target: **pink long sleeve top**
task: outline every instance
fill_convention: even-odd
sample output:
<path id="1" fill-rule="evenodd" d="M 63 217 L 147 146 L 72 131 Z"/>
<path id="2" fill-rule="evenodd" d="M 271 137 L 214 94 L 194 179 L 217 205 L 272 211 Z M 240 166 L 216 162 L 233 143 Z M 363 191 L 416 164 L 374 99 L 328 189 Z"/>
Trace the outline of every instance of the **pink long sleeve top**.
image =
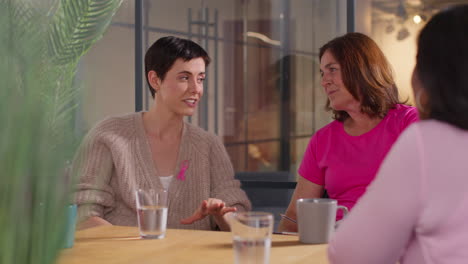
<path id="1" fill-rule="evenodd" d="M 401 264 L 410 263 L 440 263 L 463 264 L 468 263 L 468 132 L 438 121 L 428 120 L 411 125 L 399 138 L 385 159 L 376 178 L 334 235 L 329 245 L 328 254 L 331 263 L 362 264 L 369 263 L 394 264 L 399 260 Z"/>

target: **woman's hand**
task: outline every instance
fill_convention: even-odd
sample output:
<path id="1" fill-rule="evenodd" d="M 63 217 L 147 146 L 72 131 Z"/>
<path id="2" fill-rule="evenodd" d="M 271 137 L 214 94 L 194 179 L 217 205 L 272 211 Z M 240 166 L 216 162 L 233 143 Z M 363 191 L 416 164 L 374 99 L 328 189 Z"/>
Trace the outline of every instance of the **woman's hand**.
<path id="1" fill-rule="evenodd" d="M 210 198 L 203 201 L 201 205 L 193 214 L 193 215 L 185 219 L 182 219 L 180 223 L 183 224 L 191 224 L 206 217 L 206 216 L 210 215 L 214 216 L 216 222 L 221 230 L 229 230 L 229 226 L 226 220 L 223 216 L 228 213 L 237 211 L 237 208 L 233 207 L 226 207 L 224 201 L 214 198 Z"/>
<path id="2" fill-rule="evenodd" d="M 296 203 L 297 199 L 302 198 L 318 198 L 322 197 L 324 190 L 323 186 L 313 183 L 306 179 L 301 176 L 298 180 L 295 190 L 285 214 L 287 217 L 297 220 Z M 297 232 L 298 230 L 297 224 L 285 219 L 281 219 L 278 227 L 278 231 L 283 232 L 285 231 L 290 232 Z"/>

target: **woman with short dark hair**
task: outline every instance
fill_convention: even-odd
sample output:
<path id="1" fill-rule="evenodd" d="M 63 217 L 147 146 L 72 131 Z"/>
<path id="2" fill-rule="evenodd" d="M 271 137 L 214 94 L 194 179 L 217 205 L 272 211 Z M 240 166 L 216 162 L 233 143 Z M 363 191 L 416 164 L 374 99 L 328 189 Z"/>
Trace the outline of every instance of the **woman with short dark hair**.
<path id="1" fill-rule="evenodd" d="M 229 226 L 225 218 L 229 212 L 250 210 L 250 203 L 245 193 L 241 190 L 239 181 L 234 179 L 234 172 L 225 148 L 218 137 L 184 121 L 183 117 L 193 115 L 203 94 L 203 82 L 205 78 L 205 69 L 211 59 L 202 47 L 190 40 L 173 37 L 165 37 L 156 41 L 148 50 L 145 56 L 145 65 L 146 77 L 154 102 L 148 112 L 141 112 L 108 118 L 95 126 L 86 137 L 80 149 L 74 165 L 74 170 L 80 178 L 76 198 L 79 216 L 82 221 L 79 226 L 83 228 L 104 224 L 127 225 L 137 226 L 137 219 L 134 193 L 136 189 L 166 189 L 168 193 L 168 228 L 206 229 L 211 230 L 229 230 Z"/>
<path id="2" fill-rule="evenodd" d="M 390 263 L 440 263 L 463 264 L 468 262 L 468 173 L 468 33 L 468 4 L 443 11 L 435 15 L 422 30 L 419 36 L 416 63 L 413 73 L 412 84 L 421 121 L 412 125 L 402 134 L 385 159 L 376 178 L 353 210 L 334 235 L 329 247 L 330 263 Z"/>
<path id="3" fill-rule="evenodd" d="M 321 129 L 314 134 L 305 152 L 299 171 L 300 176 L 294 193 L 286 213 L 290 218 L 296 219 L 296 200 L 300 198 L 320 198 L 326 188 L 329 197 L 337 200 L 339 204 L 351 209 L 374 178 L 381 162 L 402 131 L 410 124 L 418 120 L 416 108 L 400 103 L 397 89 L 392 74 L 391 68 L 384 55 L 375 42 L 366 35 L 359 33 L 349 33 L 343 36 L 335 38 L 320 48 L 320 70 L 322 77 L 321 83 L 328 97 L 326 108 L 333 111 L 334 121 Z M 280 230 L 297 231 L 297 225 L 289 220 L 280 222 Z M 342 219 L 341 210 L 337 216 L 337 220 Z"/>

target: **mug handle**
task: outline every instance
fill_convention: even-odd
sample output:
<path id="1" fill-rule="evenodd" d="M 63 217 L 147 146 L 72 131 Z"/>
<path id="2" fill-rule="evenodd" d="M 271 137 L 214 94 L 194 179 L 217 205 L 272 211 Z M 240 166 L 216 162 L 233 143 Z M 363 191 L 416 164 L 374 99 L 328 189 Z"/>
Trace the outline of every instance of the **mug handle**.
<path id="1" fill-rule="evenodd" d="M 337 206 L 337 211 L 340 210 L 344 211 L 343 212 L 343 218 L 335 223 L 335 230 L 337 229 L 343 220 L 349 212 L 348 208 L 344 206 Z"/>
<path id="2" fill-rule="evenodd" d="M 343 212 L 343 220 L 349 212 L 348 208 L 345 206 L 343 206 L 339 205 L 341 206 L 337 206 L 337 211 L 341 209 Z"/>

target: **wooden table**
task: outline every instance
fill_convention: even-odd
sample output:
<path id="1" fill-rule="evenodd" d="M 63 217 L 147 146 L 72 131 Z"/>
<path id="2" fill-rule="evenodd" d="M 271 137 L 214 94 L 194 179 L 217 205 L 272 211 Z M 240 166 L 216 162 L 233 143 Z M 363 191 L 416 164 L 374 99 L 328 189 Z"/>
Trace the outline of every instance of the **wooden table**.
<path id="1" fill-rule="evenodd" d="M 76 232 L 75 246 L 70 249 L 65 249 L 61 252 L 57 264 L 91 264 L 95 263 L 104 264 L 110 263 L 115 264 L 140 263 L 138 264 L 161 263 L 234 263 L 231 232 L 168 229 L 165 239 L 139 239 L 138 227 L 103 226 Z M 273 235 L 270 264 L 304 263 L 327 264 L 326 245 L 309 245 L 300 243 L 297 236 L 283 235 Z"/>

